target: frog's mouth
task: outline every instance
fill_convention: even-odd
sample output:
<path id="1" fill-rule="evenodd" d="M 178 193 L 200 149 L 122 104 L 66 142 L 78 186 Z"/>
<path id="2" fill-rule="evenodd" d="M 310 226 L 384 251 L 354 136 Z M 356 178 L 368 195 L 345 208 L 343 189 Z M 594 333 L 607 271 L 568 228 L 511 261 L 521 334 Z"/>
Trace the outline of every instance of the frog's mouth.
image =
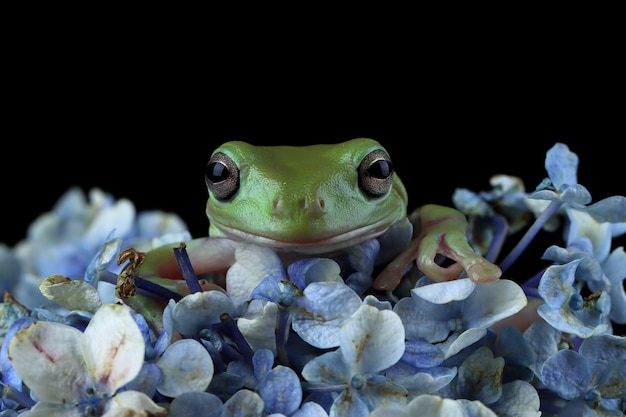
<path id="1" fill-rule="evenodd" d="M 229 227 L 219 224 L 214 224 L 214 226 L 230 239 L 244 241 L 270 247 L 278 251 L 285 251 L 308 255 L 317 255 L 335 252 L 381 235 L 389 228 L 389 224 L 386 220 L 373 224 L 369 224 L 346 232 L 313 238 L 293 236 L 288 238 L 284 237 L 268 235 L 264 235 Z"/>

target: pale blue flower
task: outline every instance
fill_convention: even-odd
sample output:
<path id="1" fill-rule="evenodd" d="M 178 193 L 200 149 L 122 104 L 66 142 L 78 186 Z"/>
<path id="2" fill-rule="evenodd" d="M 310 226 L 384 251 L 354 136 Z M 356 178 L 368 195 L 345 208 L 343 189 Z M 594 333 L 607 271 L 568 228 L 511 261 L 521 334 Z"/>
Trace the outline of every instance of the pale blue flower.
<path id="1" fill-rule="evenodd" d="M 537 309 L 537 313 L 545 320 L 557 329 L 583 338 L 609 332 L 611 328 L 608 318 L 610 311 L 610 299 L 605 291 L 597 295 L 584 298 L 574 286 L 576 272 L 582 260 L 577 259 L 563 265 L 554 265 L 547 268 L 540 281 L 538 289 L 539 294 L 545 303 L 540 305 Z"/>
<path id="2" fill-rule="evenodd" d="M 578 351 L 569 349 L 561 350 L 548 357 L 542 367 L 538 376 L 546 387 L 562 398 L 571 402 L 566 407 L 571 416 L 593 416 L 620 415 L 626 400 L 626 338 L 613 335 L 591 336 L 583 341 Z"/>
<path id="3" fill-rule="evenodd" d="M 122 305 L 105 304 L 98 310 L 83 333 L 76 329 L 59 323 L 37 321 L 14 334 L 8 344 L 8 354 L 13 367 L 38 401 L 28 414 L 32 416 L 65 416 L 88 412 L 94 415 L 107 415 L 108 411 L 124 409 L 142 410 L 164 415 L 164 409 L 153 402 L 145 394 L 135 391 L 125 391 L 118 393 L 119 389 L 136 377 L 143 363 L 145 347 L 143 337 L 127 307 Z"/>
<path id="4" fill-rule="evenodd" d="M 263 400 L 265 405 L 265 411 L 269 414 L 275 414 L 290 415 L 296 411 L 300 407 L 302 399 L 302 391 L 298 375 L 291 368 L 281 365 L 274 366 L 274 356 L 271 351 L 262 349 L 255 352 L 251 366 L 240 361 L 230 363 L 228 367 L 228 372 L 241 377 L 245 388 L 255 390 Z"/>
<path id="5" fill-rule="evenodd" d="M 575 276 L 578 283 L 587 285 L 591 292 L 604 291 L 608 292 L 611 300 L 611 310 L 608 318 L 617 323 L 626 324 L 626 295 L 623 283 L 626 278 L 626 254 L 623 247 L 616 248 L 611 252 L 612 239 L 626 232 L 626 223 L 601 223 L 594 219 L 589 213 L 572 210 L 568 210 L 569 223 L 566 238 L 566 248 L 561 248 L 553 245 L 546 250 L 543 257 L 556 263 L 563 264 L 576 259 L 580 260 Z"/>
<path id="6" fill-rule="evenodd" d="M 404 351 L 404 330 L 401 320 L 392 310 L 381 310 L 363 303 L 348 321 L 344 323 L 342 331 L 339 336 L 339 349 L 322 354 L 305 365 L 302 371 L 303 378 L 321 389 L 337 390 L 340 394 L 333 399 L 329 414 L 331 417 L 344 415 L 365 416 L 378 407 L 394 404 L 404 406 L 407 393 L 405 389 L 386 378 L 378 373 L 398 362 Z"/>
<path id="7" fill-rule="evenodd" d="M 50 212 L 42 214 L 29 226 L 27 238 L 17 244 L 13 250 L 21 264 L 21 275 L 16 287 L 12 289 L 14 296 L 23 304 L 30 309 L 42 306 L 57 310 L 57 305 L 46 299 L 37 289 L 43 278 L 52 275 L 60 275 L 74 280 L 83 279 L 90 263 L 105 243 L 115 238 L 123 239 L 122 249 L 133 246 L 138 250 L 145 250 L 167 241 L 181 241 L 191 239 L 185 223 L 176 215 L 159 211 L 142 212 L 137 213 L 134 204 L 129 200 L 124 198 L 116 200 L 110 195 L 97 188 L 91 189 L 87 197 L 79 188 L 70 188 L 59 200 Z"/>
<path id="8" fill-rule="evenodd" d="M 478 285 L 466 278 L 445 282 L 427 284 L 413 289 L 410 297 L 403 298 L 396 303 L 394 310 L 402 320 L 408 340 L 423 341 L 434 344 L 442 343 L 449 339 L 454 341 L 449 345 L 441 344 L 442 360 L 450 357 L 483 337 L 490 326 L 503 319 L 519 311 L 525 306 L 527 301 L 521 287 L 512 281 L 503 279 Z M 421 363 L 413 362 L 416 367 L 423 367 Z"/>

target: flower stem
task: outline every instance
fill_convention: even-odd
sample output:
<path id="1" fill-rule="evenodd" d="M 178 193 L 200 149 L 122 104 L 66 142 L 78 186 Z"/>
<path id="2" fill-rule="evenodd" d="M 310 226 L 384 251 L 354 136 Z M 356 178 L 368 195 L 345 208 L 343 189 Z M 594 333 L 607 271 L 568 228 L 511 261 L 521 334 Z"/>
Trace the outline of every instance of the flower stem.
<path id="1" fill-rule="evenodd" d="M 490 220 L 495 229 L 494 236 L 492 243 L 488 249 L 485 255 L 485 259 L 491 262 L 494 262 L 501 250 L 505 240 L 508 233 L 508 224 L 506 220 L 503 216 L 498 215 L 494 215 Z"/>
<path id="2" fill-rule="evenodd" d="M 177 302 L 183 299 L 181 295 L 162 286 L 139 276 L 135 276 L 134 279 L 138 294 L 144 295 L 151 298 L 167 302 L 169 299 L 173 299 Z M 110 283 L 115 285 L 117 283 L 118 275 L 112 272 L 104 270 L 106 271 L 98 271 L 98 280 L 104 282 Z"/>
<path id="3" fill-rule="evenodd" d="M 186 250 L 186 245 L 183 241 L 178 247 L 174 248 L 174 254 L 182 274 L 191 293 L 201 292 L 202 290 L 201 286 L 196 275 Z"/>
<path id="4" fill-rule="evenodd" d="M 254 352 L 241 332 L 238 327 L 234 319 L 228 314 L 222 314 L 221 318 L 221 322 L 218 327 L 233 341 L 238 348 L 241 354 L 248 363 L 252 363 L 252 359 Z"/>
<path id="5" fill-rule="evenodd" d="M 278 355 L 278 358 L 281 364 L 285 366 L 290 366 L 289 363 L 288 353 L 286 348 L 288 337 L 290 331 L 291 313 L 286 309 L 279 308 L 278 310 L 276 338 L 276 343 Z"/>
<path id="6" fill-rule="evenodd" d="M 2 397 L 13 401 L 26 408 L 30 408 L 35 405 L 35 401 L 31 397 L 20 391 L 19 391 L 11 386 L 2 384 Z"/>
<path id="7" fill-rule="evenodd" d="M 504 274 L 519 257 L 537 234 L 545 224 L 562 205 L 562 202 L 558 200 L 553 200 L 542 214 L 536 218 L 535 222 L 531 226 L 517 244 L 507 256 L 499 265 Z"/>

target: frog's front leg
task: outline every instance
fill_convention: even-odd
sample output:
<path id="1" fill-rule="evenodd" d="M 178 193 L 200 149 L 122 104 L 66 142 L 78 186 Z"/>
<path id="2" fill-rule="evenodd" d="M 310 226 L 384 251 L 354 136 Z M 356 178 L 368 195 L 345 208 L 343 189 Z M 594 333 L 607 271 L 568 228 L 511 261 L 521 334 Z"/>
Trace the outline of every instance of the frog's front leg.
<path id="1" fill-rule="evenodd" d="M 237 242 L 226 238 L 218 237 L 205 237 L 203 238 L 198 238 L 185 242 L 185 248 L 192 266 L 196 275 L 203 275 L 209 273 L 225 273 L 231 265 L 235 262 L 234 253 Z M 148 251 L 139 271 L 139 275 L 147 279 L 155 278 L 184 279 L 173 250 L 181 244 L 176 243 L 162 246 Z"/>
<path id="2" fill-rule="evenodd" d="M 373 288 L 381 290 L 392 290 L 397 287 L 407 266 L 415 260 L 419 270 L 434 281 L 446 281 L 454 279 L 464 270 L 473 282 L 487 282 L 497 280 L 503 274 L 498 266 L 488 261 L 473 250 L 467 239 L 467 221 L 465 216 L 456 209 L 444 206 L 429 204 L 416 209 L 411 216 L 415 226 L 416 235 L 404 251 L 399 254 L 377 277 L 373 283 Z M 444 267 L 435 262 L 438 254 L 456 262 L 451 265 Z"/>

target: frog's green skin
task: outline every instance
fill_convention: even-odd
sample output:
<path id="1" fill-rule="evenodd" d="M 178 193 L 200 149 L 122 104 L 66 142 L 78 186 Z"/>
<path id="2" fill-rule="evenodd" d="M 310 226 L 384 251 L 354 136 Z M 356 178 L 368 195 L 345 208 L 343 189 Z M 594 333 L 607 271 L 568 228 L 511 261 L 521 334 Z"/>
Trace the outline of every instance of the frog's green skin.
<path id="1" fill-rule="evenodd" d="M 302 146 L 254 146 L 244 142 L 234 141 L 225 143 L 214 151 L 207 166 L 207 186 L 209 191 L 206 212 L 210 222 L 209 237 L 188 242 L 190 258 L 197 273 L 222 270 L 234 261 L 232 254 L 237 241 L 246 241 L 274 248 L 279 253 L 294 253 L 300 256 L 322 256 L 335 253 L 365 240 L 379 236 L 394 226 L 407 221 L 407 193 L 399 177 L 394 171 L 387 151 L 374 139 L 360 138 L 337 144 Z M 489 281 L 500 278 L 500 269 L 473 251 L 466 239 L 466 219 L 456 209 L 435 205 L 427 205 L 417 209 L 410 217 L 415 227 L 414 238 L 374 281 L 374 288 L 391 290 L 398 285 L 405 267 L 415 259 L 420 270 L 436 281 L 455 279 L 463 269 L 476 282 Z M 174 258 L 161 249 L 148 254 L 142 273 L 176 278 Z M 439 267 L 434 261 L 438 253 L 458 262 L 447 268 Z"/>

